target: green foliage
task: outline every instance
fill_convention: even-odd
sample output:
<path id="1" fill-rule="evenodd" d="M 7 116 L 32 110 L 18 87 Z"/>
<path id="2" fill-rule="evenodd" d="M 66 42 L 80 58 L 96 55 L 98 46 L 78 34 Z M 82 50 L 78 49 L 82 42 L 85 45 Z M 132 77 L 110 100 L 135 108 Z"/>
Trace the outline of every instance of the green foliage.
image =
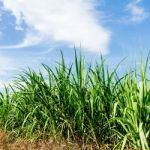
<path id="1" fill-rule="evenodd" d="M 141 62 L 140 76 L 137 72 L 136 68 L 122 77 L 118 77 L 117 72 L 118 66 L 111 72 L 105 64 L 105 61 L 101 56 L 100 63 L 97 62 L 94 67 L 86 67 L 84 59 L 80 54 L 78 57 L 75 50 L 75 65 L 67 66 L 62 53 L 61 54 L 61 60 L 53 71 L 48 65 L 42 65 L 44 70 L 42 74 L 41 70 L 38 73 L 30 69 L 27 70 L 17 77 L 13 84 L 9 88 L 5 88 L 5 92 L 0 94 L 0 127 L 6 130 L 15 132 L 17 135 L 22 136 L 31 137 L 35 135 L 38 136 L 46 136 L 46 135 L 55 137 L 59 136 L 71 140 L 79 141 L 85 144 L 94 142 L 98 149 L 102 144 L 111 143 L 115 149 L 116 148 L 124 150 L 127 146 L 136 149 L 148 150 L 150 145 L 150 85 L 147 77 L 148 57 L 145 66 Z"/>

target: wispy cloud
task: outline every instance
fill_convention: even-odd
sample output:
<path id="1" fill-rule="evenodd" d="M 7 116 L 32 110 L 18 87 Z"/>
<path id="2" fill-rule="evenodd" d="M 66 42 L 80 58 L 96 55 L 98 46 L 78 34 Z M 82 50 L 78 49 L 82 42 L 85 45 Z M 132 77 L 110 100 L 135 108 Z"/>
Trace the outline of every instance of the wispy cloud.
<path id="1" fill-rule="evenodd" d="M 0 40 L 2 38 L 3 34 L 0 30 Z"/>
<path id="2" fill-rule="evenodd" d="M 0 76 L 4 76 L 8 75 L 8 71 L 14 70 L 15 68 L 15 62 L 12 58 L 5 56 L 1 54 L 0 55 Z"/>
<path id="3" fill-rule="evenodd" d="M 96 0 L 70 0 L 72 1 L 64 0 L 26 0 L 14 0 L 16 1 L 8 0 L 2 0 L 4 5 L 5 9 L 10 10 L 16 18 L 16 26 L 21 27 L 23 22 L 27 23 L 28 28 L 28 32 L 24 40 L 20 44 L 11 47 L 17 48 L 33 45 L 44 41 L 49 42 L 53 41 L 54 42 L 63 42 L 71 46 L 77 45 L 75 46 L 79 47 L 81 43 L 83 48 L 85 48 L 90 51 L 98 52 L 99 51 L 104 54 L 107 53 L 110 37 L 110 32 L 107 28 L 102 25 L 101 21 L 97 19 L 96 11 L 94 7 L 95 7 Z"/>
<path id="4" fill-rule="evenodd" d="M 142 0 L 133 0 L 132 2 L 128 3 L 125 9 L 127 11 L 130 13 L 130 17 L 128 19 L 129 22 L 140 22 L 146 19 L 146 17 L 147 19 L 149 15 L 148 12 L 146 12 L 144 8 L 140 6 L 139 5 L 140 2 L 142 2 Z"/>
<path id="5" fill-rule="evenodd" d="M 21 43 L 14 45 L 10 45 L 6 46 L 8 45 L 2 46 L 0 46 L 0 49 L 12 49 L 15 48 L 13 49 L 28 47 L 29 46 L 33 46 L 40 43 L 42 39 L 41 40 L 42 37 L 37 33 L 31 32 L 27 32 L 25 37 L 23 41 Z M 19 30 L 21 30 L 20 28 Z"/>

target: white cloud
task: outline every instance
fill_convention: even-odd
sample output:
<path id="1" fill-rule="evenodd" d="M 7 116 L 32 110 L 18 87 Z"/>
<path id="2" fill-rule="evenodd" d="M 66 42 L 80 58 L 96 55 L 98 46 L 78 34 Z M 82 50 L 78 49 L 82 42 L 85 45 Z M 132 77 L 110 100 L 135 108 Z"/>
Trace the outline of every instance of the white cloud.
<path id="1" fill-rule="evenodd" d="M 133 0 L 133 1 L 129 3 L 126 7 L 126 11 L 129 11 L 131 15 L 130 19 L 128 21 L 136 22 L 140 22 L 147 18 L 149 15 L 145 10 L 144 8 L 139 6 L 139 3 L 143 0 Z"/>
<path id="2" fill-rule="evenodd" d="M 63 42 L 71 46 L 75 45 L 79 47 L 81 42 L 81 46 L 89 51 L 100 52 L 104 54 L 107 53 L 110 37 L 110 33 L 101 23 L 97 18 L 96 11 L 94 7 L 95 5 L 95 0 L 41 0 L 14 0 L 16 1 L 10 0 L 2 0 L 4 5 L 5 9 L 10 10 L 16 18 L 16 26 L 21 27 L 23 20 L 27 24 L 28 28 L 28 32 L 25 38 L 22 43 L 12 47 L 16 48 L 34 45 L 38 43 L 46 41 Z"/>

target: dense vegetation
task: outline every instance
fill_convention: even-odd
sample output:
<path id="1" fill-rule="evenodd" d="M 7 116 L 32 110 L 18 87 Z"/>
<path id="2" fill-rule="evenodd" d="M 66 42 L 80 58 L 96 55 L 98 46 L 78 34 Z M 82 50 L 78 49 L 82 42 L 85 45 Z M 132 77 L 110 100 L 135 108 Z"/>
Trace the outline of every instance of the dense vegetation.
<path id="1" fill-rule="evenodd" d="M 91 65 L 86 66 L 84 59 L 80 54 L 78 57 L 75 51 L 75 62 L 71 65 L 66 65 L 62 53 L 60 62 L 56 66 L 54 70 L 46 65 L 43 65 L 43 71 L 36 72 L 30 69 L 29 69 L 18 76 L 10 86 L 5 88 L 5 91 L 0 93 L 0 127 L 1 129 L 15 133 L 17 136 L 31 138 L 31 137 L 46 138 L 50 137 L 57 138 L 61 137 L 65 139 L 69 142 L 79 142 L 83 147 L 88 144 L 93 144 L 98 150 L 102 145 L 109 144 L 110 149 L 116 148 L 117 149 L 124 149 L 128 147 L 135 149 L 149 150 L 150 144 L 150 83 L 147 76 L 148 64 L 148 57 L 145 63 L 141 63 L 141 67 L 131 69 L 121 77 L 117 73 L 118 66 L 112 71 L 110 71 L 103 58 L 93 66 Z"/>

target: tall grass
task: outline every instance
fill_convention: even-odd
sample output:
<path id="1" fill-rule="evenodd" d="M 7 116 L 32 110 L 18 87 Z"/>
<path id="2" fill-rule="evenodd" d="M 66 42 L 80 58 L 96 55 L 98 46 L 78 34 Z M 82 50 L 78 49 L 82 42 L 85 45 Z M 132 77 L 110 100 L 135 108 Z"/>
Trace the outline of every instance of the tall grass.
<path id="1" fill-rule="evenodd" d="M 149 56 L 147 59 L 145 64 L 141 63 L 140 73 L 139 75 L 136 66 L 133 70 L 121 77 L 118 76 L 117 71 L 118 66 L 111 72 L 102 57 L 93 67 L 91 66 L 87 67 L 85 60 L 81 55 L 77 55 L 75 50 L 75 56 L 74 63 L 70 65 L 66 65 L 62 52 L 61 55 L 61 61 L 56 65 L 55 69 L 51 69 L 48 65 L 43 65 L 44 72 L 39 71 L 38 73 L 33 70 L 29 69 L 25 71 L 15 79 L 13 85 L 5 89 L 4 93 L 0 92 L 0 128 L 14 132 L 19 136 L 28 137 L 38 136 L 51 137 L 57 138 L 62 137 L 69 141 L 74 141 L 82 143 L 83 148 L 87 144 L 91 143 L 95 145 L 97 149 L 100 149 L 103 144 L 110 144 L 110 149 L 117 148 L 122 150 L 128 147 L 136 149 L 148 150 L 150 146 L 150 84 L 147 76 L 148 62 Z"/>

